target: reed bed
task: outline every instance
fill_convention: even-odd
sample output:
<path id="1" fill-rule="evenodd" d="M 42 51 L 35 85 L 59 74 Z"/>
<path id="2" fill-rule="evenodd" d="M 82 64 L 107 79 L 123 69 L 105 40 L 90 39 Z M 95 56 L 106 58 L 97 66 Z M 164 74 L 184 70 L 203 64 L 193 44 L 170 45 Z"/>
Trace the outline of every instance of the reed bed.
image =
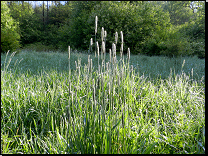
<path id="1" fill-rule="evenodd" d="M 205 84 L 202 60 L 199 66 L 192 62 L 193 66 L 189 71 L 189 58 L 177 59 L 169 61 L 168 58 L 160 58 L 161 62 L 157 63 L 158 59 L 153 60 L 154 57 L 138 56 L 130 56 L 130 48 L 125 56 L 123 54 L 123 44 L 121 44 L 120 52 L 120 56 L 117 56 L 116 44 L 118 33 L 115 33 L 115 42 L 107 55 L 105 45 L 107 32 L 103 28 L 101 33 L 102 39 L 101 48 L 95 38 L 96 48 L 94 53 L 90 45 L 91 55 L 85 54 L 73 53 L 70 48 L 68 49 L 69 55 L 63 54 L 57 54 L 58 58 L 62 57 L 62 61 L 53 60 L 57 53 L 41 53 L 38 55 L 45 55 L 44 59 L 41 57 L 46 63 L 33 68 L 29 72 L 26 67 L 36 66 L 38 61 L 36 52 L 34 55 L 30 54 L 26 65 L 24 58 L 20 62 L 21 55 L 28 55 L 22 51 L 15 59 L 14 53 L 10 56 L 8 61 L 7 55 L 2 59 L 1 82 L 1 153 L 48 154 L 115 154 L 119 153 L 124 154 L 147 154 L 172 153 L 177 154 L 188 153 L 192 154 L 205 153 Z M 50 69 L 49 66 L 56 66 Z M 134 60 L 136 57 L 141 59 Z M 120 41 L 123 42 L 123 36 Z M 150 67 L 142 67 L 145 65 Z M 161 71 L 165 71 L 164 75 Z"/>

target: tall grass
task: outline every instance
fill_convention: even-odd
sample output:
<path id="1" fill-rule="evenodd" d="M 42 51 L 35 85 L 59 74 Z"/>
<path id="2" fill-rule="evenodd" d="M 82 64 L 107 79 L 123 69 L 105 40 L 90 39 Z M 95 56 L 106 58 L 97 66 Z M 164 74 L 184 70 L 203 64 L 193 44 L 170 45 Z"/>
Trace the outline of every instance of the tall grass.
<path id="1" fill-rule="evenodd" d="M 100 54 L 98 43 L 97 55 L 82 54 L 72 51 L 69 46 L 69 55 L 62 53 L 41 53 L 24 51 L 15 56 L 11 55 L 12 60 L 7 61 L 7 56 L 1 56 L 2 67 L 1 72 L 1 153 L 46 153 L 50 154 L 63 153 L 91 153 L 95 154 L 106 153 L 134 153 L 132 154 L 149 153 L 205 153 L 205 102 L 204 61 L 196 58 L 174 58 L 170 59 L 165 57 L 130 56 L 130 48 L 128 52 L 128 56 L 116 56 L 116 44 L 112 44 L 112 55 L 106 54 L 104 38 L 103 40 Z M 24 59 L 16 66 L 14 62 L 18 62 L 22 58 Z"/>

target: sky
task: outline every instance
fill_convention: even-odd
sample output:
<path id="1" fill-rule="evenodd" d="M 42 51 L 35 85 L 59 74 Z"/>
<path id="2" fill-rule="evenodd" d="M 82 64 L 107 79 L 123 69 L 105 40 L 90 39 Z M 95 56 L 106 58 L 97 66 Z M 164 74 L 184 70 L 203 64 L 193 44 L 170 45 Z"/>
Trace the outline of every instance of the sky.
<path id="1" fill-rule="evenodd" d="M 34 5 L 32 6 L 35 6 L 35 2 L 36 2 L 36 5 L 42 5 L 43 1 L 27 1 L 25 2 L 29 2 L 29 3 Z M 48 1 L 48 2 L 49 7 L 52 3 L 52 1 Z M 65 4 L 66 1 L 61 1 L 60 0 L 61 4 Z M 47 1 L 44 1 L 45 5 L 47 4 Z M 208 2 L 208 0 L 205 1 Z"/>
<path id="2" fill-rule="evenodd" d="M 34 6 L 35 6 L 35 2 L 36 2 L 36 5 L 42 5 L 43 1 L 30 1 L 28 2 L 33 5 Z M 48 2 L 49 7 L 52 3 L 52 1 L 48 1 Z M 65 1 L 61 1 L 60 0 L 61 4 L 65 4 Z M 47 1 L 44 1 L 45 6 L 47 3 Z M 27 2 L 27 1 L 26 0 L 26 2 Z"/>

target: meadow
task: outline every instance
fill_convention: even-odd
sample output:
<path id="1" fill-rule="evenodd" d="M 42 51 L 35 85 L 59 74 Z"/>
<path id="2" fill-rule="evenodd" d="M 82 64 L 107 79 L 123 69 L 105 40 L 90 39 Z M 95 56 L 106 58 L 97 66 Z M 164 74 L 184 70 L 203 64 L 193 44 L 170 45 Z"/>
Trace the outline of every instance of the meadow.
<path id="1" fill-rule="evenodd" d="M 164 56 L 124 55 L 122 56 L 106 54 L 99 57 L 92 53 L 80 52 L 75 50 L 71 50 L 69 59 L 68 53 L 54 52 L 39 52 L 28 50 L 24 50 L 16 54 L 13 53 L 1 54 L 1 153 L 24 154 L 63 154 L 67 153 L 74 154 L 101 154 L 108 153 L 115 154 L 119 153 L 144 154 L 201 154 L 205 152 L 205 60 L 194 57 L 183 57 L 169 58 Z"/>
<path id="2" fill-rule="evenodd" d="M 118 32 L 115 33 L 115 42 L 107 54 L 105 48 L 107 33 L 102 26 L 101 33 L 101 50 L 99 53 L 99 45 L 96 41 L 97 25 L 97 15 L 95 19 L 95 51 L 92 50 L 93 40 L 91 38 L 88 52 L 73 50 L 68 46 L 68 53 L 54 52 L 38 52 L 26 49 L 15 54 L 15 52 L 1 55 L 1 153 L 24 154 L 115 154 L 119 153 L 124 154 L 128 153 L 135 154 L 183 154 L 187 153 L 194 154 L 205 153 L 205 60 L 194 57 L 176 57 L 170 58 L 163 56 L 154 56 L 150 57 L 142 55 L 131 55 L 129 47 L 127 51 L 127 55 L 123 53 L 123 33 L 121 30 L 121 43 L 120 54 L 116 50 L 116 46 L 118 38 Z"/>

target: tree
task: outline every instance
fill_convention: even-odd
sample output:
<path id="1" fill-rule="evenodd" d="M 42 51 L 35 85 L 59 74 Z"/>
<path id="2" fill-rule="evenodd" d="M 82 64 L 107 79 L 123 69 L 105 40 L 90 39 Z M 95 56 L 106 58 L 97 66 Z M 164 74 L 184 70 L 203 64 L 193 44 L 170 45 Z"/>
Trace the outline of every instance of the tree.
<path id="1" fill-rule="evenodd" d="M 18 22 L 17 22 L 12 18 L 10 14 L 10 10 L 7 5 L 7 2 L 5 1 L 1 1 L 1 52 L 7 52 L 9 50 L 13 51 L 20 47 L 20 43 L 19 42 L 20 36 L 18 32 L 19 27 L 18 26 Z"/>
<path id="2" fill-rule="evenodd" d="M 171 21 L 170 22 L 175 25 L 180 25 L 186 23 L 184 22 L 188 22 L 193 15 L 192 9 L 190 7 L 191 1 L 166 1 L 163 5 L 164 10 L 169 12 Z"/>
<path id="3" fill-rule="evenodd" d="M 43 37 L 42 36 L 43 33 L 40 33 L 43 31 L 42 12 L 41 6 L 37 6 L 37 7 L 33 9 L 32 4 L 30 4 L 26 2 L 23 3 L 23 6 L 28 6 L 23 8 L 25 9 L 21 9 L 22 7 L 22 1 L 20 2 L 15 1 L 12 3 L 12 7 L 10 7 L 10 11 L 11 15 L 15 20 L 19 22 L 19 33 L 21 38 L 20 39 L 21 43 L 23 46 L 27 44 L 33 43 L 39 41 L 41 41 Z"/>
<path id="4" fill-rule="evenodd" d="M 68 32 L 70 32 L 66 34 L 68 34 L 68 40 L 70 40 L 70 44 L 79 49 L 87 49 L 89 40 L 88 39 L 91 35 L 91 30 L 92 24 L 91 26 L 88 20 L 88 19 L 92 10 L 93 10 L 95 6 L 100 4 L 102 2 L 100 1 L 76 1 L 71 3 L 72 7 L 72 11 L 71 13 L 70 20 L 66 21 L 68 22 L 67 24 L 69 27 Z M 66 26 L 65 28 L 67 28 Z M 63 33 L 63 30 L 62 31 Z"/>

